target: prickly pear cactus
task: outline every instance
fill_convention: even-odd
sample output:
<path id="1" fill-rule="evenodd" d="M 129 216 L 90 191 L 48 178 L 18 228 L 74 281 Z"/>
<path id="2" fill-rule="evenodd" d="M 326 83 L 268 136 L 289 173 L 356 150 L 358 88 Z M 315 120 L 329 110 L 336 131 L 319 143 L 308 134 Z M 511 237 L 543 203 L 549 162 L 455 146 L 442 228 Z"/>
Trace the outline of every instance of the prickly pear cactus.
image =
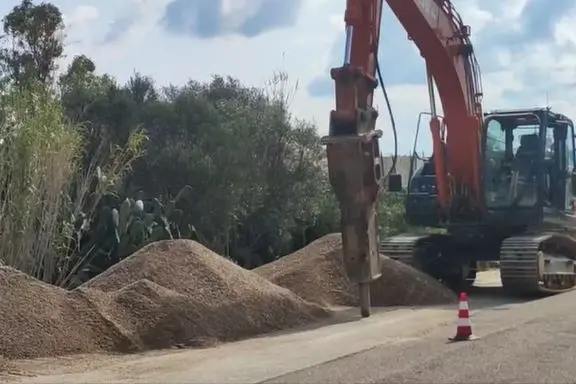
<path id="1" fill-rule="evenodd" d="M 76 239 L 77 257 L 82 260 L 78 274 L 84 275 L 80 280 L 84 281 L 97 274 L 151 242 L 168 239 L 182 238 L 178 223 L 183 216 L 182 210 L 176 208 L 179 202 L 183 201 L 191 196 L 191 187 L 187 186 L 181 190 L 175 198 L 164 205 L 156 198 L 146 201 L 139 199 L 126 198 L 122 200 L 114 196 L 101 200 L 101 204 L 92 218 L 82 214 L 77 218 L 72 218 Z"/>

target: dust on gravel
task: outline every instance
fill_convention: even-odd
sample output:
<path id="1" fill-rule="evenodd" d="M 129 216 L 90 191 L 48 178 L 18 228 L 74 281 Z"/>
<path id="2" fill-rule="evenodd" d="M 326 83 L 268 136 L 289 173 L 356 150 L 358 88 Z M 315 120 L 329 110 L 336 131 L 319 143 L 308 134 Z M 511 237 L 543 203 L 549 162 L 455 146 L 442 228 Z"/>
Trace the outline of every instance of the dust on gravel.
<path id="1" fill-rule="evenodd" d="M 273 262 L 255 269 L 254 271 L 274 283 L 289 289 L 307 301 L 319 304 L 326 307 L 343 306 L 355 306 L 359 304 L 357 285 L 350 282 L 344 270 L 341 234 L 330 234 L 315 241 L 298 251 Z M 431 277 L 409 266 L 381 255 L 382 277 L 371 284 L 372 304 L 376 306 L 431 305 L 452 303 L 456 301 L 456 297 L 453 292 Z"/>

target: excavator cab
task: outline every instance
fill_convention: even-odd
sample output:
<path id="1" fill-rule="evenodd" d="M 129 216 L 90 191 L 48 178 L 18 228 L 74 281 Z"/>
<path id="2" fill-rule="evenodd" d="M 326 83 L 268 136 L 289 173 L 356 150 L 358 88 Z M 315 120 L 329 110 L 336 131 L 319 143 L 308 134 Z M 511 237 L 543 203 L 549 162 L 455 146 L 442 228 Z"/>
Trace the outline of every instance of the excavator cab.
<path id="1" fill-rule="evenodd" d="M 484 198 L 486 209 L 485 220 L 486 224 L 509 228 L 521 222 L 523 226 L 530 225 L 540 225 L 545 218 L 544 211 L 559 214 L 573 214 L 576 183 L 573 122 L 566 116 L 553 112 L 548 108 L 535 108 L 519 110 L 497 111 L 485 114 L 483 145 L 483 170 Z M 445 223 L 439 219 L 433 155 L 413 175 L 409 180 L 406 201 L 406 219 L 412 226 L 444 227 Z"/>
<path id="2" fill-rule="evenodd" d="M 552 112 L 549 108 L 504 111 L 497 111 L 485 114 L 484 135 L 484 198 L 487 212 L 486 217 L 488 224 L 508 227 L 540 225 L 546 218 L 546 212 L 555 212 L 556 216 L 566 213 L 571 213 L 574 193 L 571 186 L 574 172 L 574 130 L 572 121 L 564 115 Z"/>
<path id="3" fill-rule="evenodd" d="M 381 244 L 381 252 L 395 259 L 416 267 L 450 286 L 463 289 L 475 280 L 477 262 L 499 261 L 502 284 L 505 290 L 522 294 L 563 292 L 576 286 L 576 214 L 574 204 L 576 193 L 575 151 L 574 124 L 569 118 L 548 108 L 499 111 L 484 114 L 481 165 L 483 200 L 485 208 L 479 221 L 463 223 L 440 220 L 434 169 L 434 155 L 418 170 L 410 181 L 405 205 L 407 223 L 417 227 L 439 227 L 444 229 L 443 233 L 428 234 L 414 231 L 385 239 Z"/>

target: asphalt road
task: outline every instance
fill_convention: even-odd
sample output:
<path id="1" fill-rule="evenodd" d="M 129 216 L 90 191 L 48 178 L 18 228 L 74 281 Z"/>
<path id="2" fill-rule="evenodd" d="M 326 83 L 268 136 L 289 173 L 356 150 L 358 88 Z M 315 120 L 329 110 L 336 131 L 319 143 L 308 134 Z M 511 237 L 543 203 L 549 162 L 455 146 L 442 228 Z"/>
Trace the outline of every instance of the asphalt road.
<path id="1" fill-rule="evenodd" d="M 576 291 L 531 302 L 504 297 L 495 285 L 498 273 L 483 273 L 484 286 L 471 292 L 470 302 L 474 332 L 480 339 L 471 342 L 449 343 L 447 339 L 455 334 L 456 310 L 455 305 L 423 308 L 380 309 L 367 319 L 359 319 L 357 309 L 344 311 L 329 323 L 316 325 L 297 331 L 289 331 L 203 350 L 161 351 L 138 355 L 118 356 L 93 355 L 19 362 L 11 368 L 11 373 L 0 378 L 0 382 L 27 384 L 54 383 L 271 383 L 540 383 L 576 383 Z"/>
<path id="2" fill-rule="evenodd" d="M 454 326 L 444 326 L 435 330 L 425 338 L 394 345 L 379 347 L 266 381 L 266 383 L 468 383 L 576 383 L 576 291 L 524 304 L 483 311 L 473 317 L 473 330 L 480 338 L 471 342 L 449 343 L 446 338 L 454 332 Z"/>

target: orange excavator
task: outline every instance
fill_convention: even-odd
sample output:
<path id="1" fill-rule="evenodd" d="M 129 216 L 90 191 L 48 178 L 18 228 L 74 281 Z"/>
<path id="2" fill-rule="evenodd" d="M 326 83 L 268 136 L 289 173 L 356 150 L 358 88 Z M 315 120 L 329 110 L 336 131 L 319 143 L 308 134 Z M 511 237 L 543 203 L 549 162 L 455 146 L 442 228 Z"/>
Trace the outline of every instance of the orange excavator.
<path id="1" fill-rule="evenodd" d="M 478 261 L 499 261 L 502 284 L 506 291 L 523 294 L 564 292 L 575 287 L 576 221 L 574 202 L 576 183 L 573 121 L 547 107 L 495 111 L 483 114 L 480 71 L 470 38 L 471 28 L 465 25 L 450 0 L 347 0 L 345 15 L 346 41 L 343 66 L 330 70 L 335 83 L 336 107 L 331 113 L 329 135 L 322 140 L 326 144 L 330 181 L 340 204 L 344 262 L 349 277 L 359 285 L 361 314 L 364 318 L 370 315 L 369 283 L 381 276 L 379 253 L 413 266 L 460 290 L 474 281 Z M 411 176 L 404 191 L 400 174 L 384 175 L 378 141 L 382 134 L 376 127 L 377 113 L 373 106 L 374 91 L 380 81 L 387 99 L 377 58 L 382 10 L 385 4 L 391 9 L 421 53 L 426 66 L 430 101 L 430 126 L 433 143 L 433 154 L 418 171 Z M 390 192 L 406 192 L 406 220 L 414 227 L 436 227 L 444 229 L 433 234 L 418 230 L 379 241 L 376 211 L 377 197 L 385 179 Z M 443 118 L 437 111 L 434 90 L 436 86 L 443 111 Z"/>

